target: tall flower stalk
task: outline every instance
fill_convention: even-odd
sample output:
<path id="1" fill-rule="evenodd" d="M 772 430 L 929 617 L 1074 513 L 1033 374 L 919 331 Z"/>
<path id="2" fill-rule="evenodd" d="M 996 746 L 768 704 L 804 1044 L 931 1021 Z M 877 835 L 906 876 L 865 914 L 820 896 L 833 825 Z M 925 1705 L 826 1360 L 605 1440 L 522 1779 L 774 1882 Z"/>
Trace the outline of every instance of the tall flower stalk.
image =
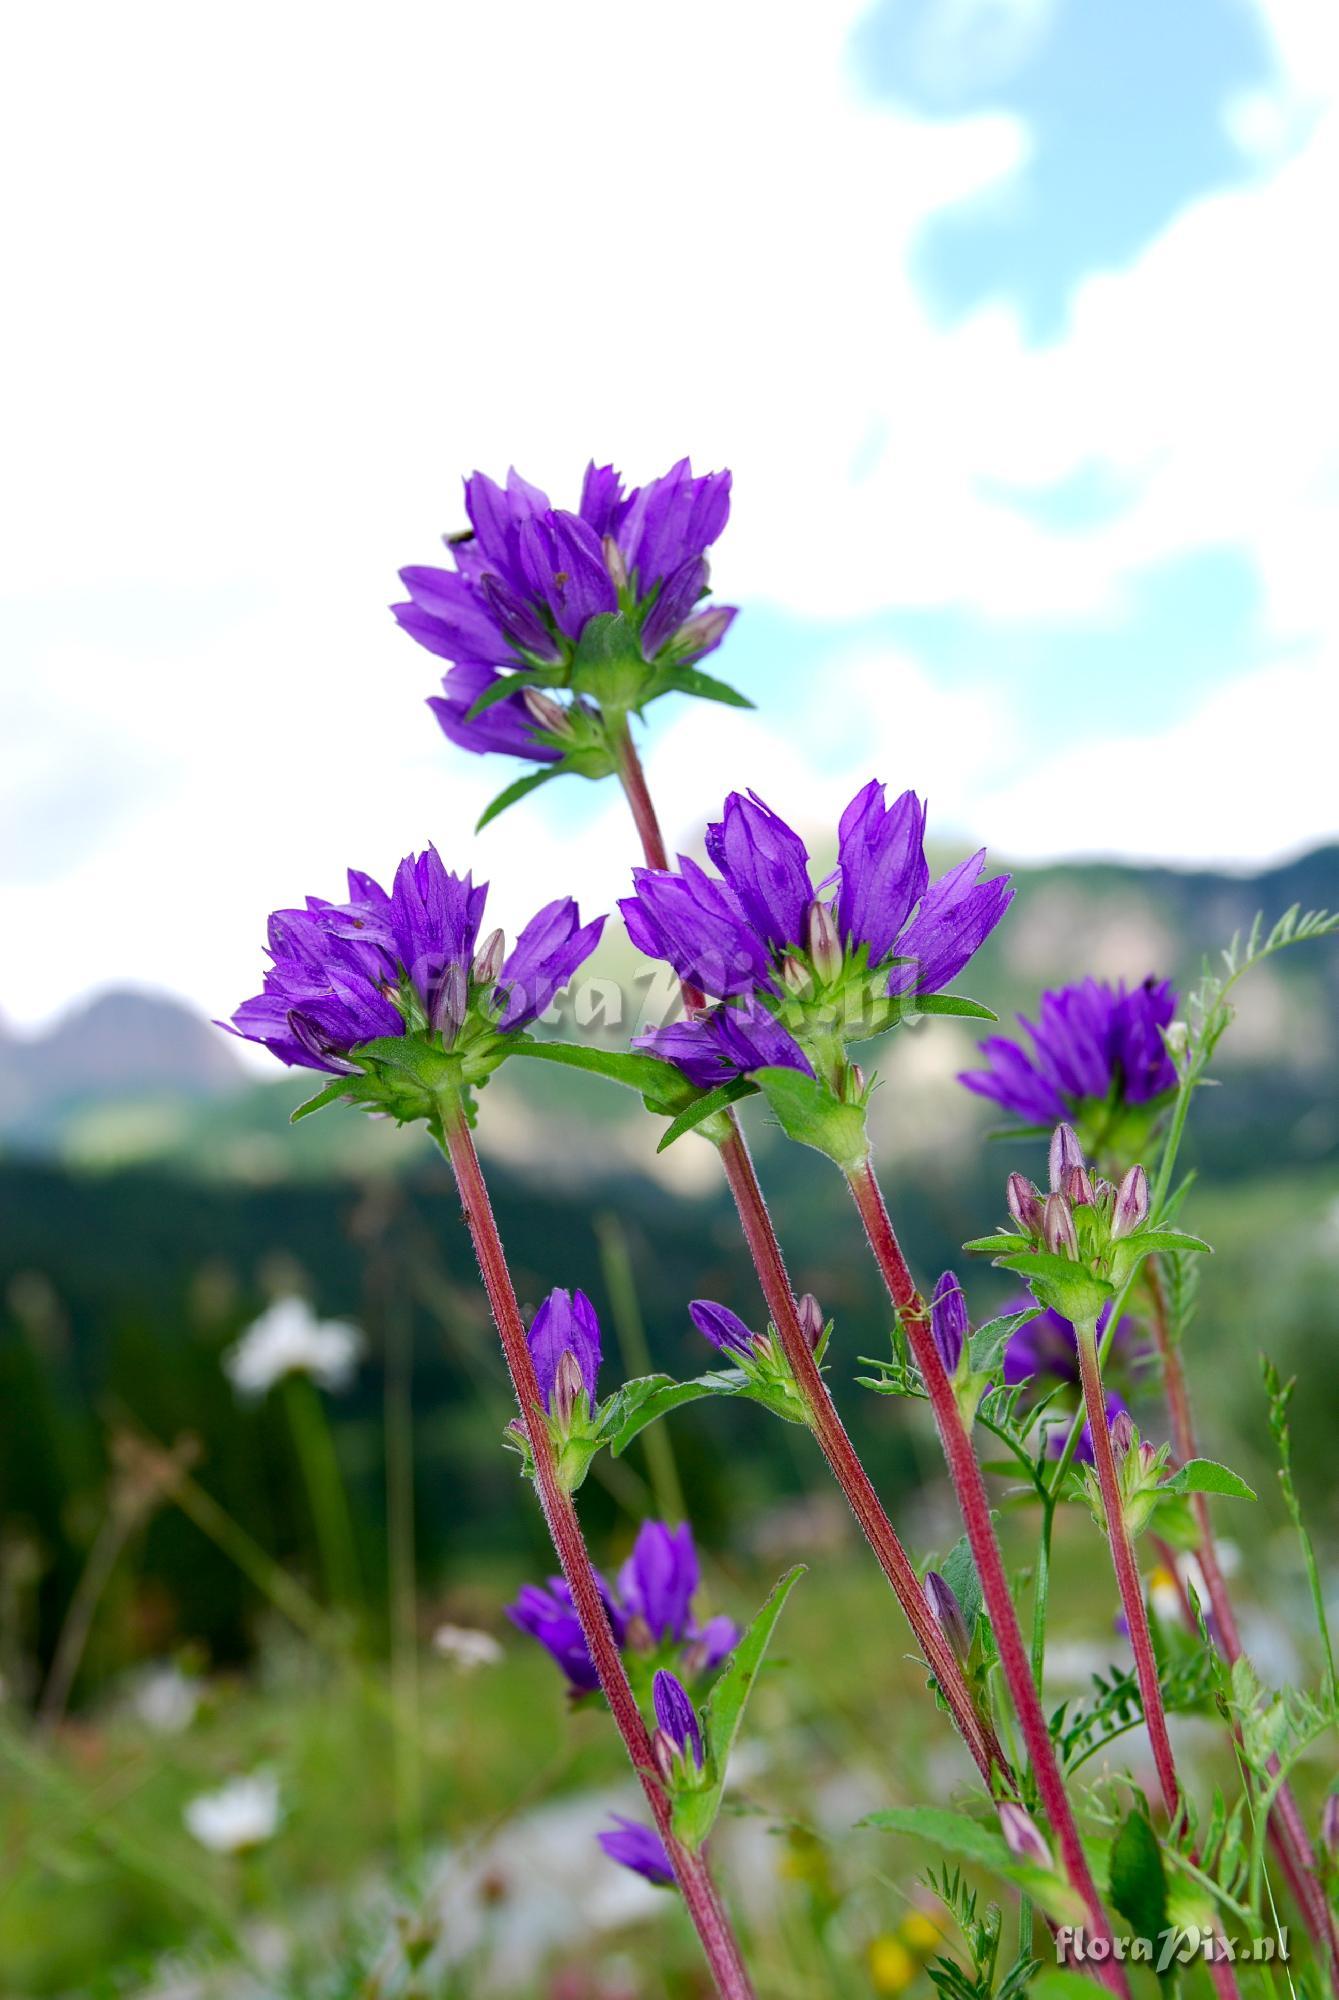
<path id="1" fill-rule="evenodd" d="M 1003 1670 L 1042 1803 L 1057 1841 L 1066 1875 L 1085 1907 L 1095 1938 L 1110 1939 L 1110 1925 L 1087 1862 L 1041 1704 L 991 1516 L 984 1480 L 922 1298 L 901 1249 L 872 1165 L 867 1160 L 847 1173 L 848 1185 L 883 1280 L 925 1384 L 958 1501 Z M 1114 1991 L 1129 1992 L 1123 1974 L 1110 1960 L 1103 1969 Z"/>
<path id="2" fill-rule="evenodd" d="M 724 2000 L 750 2000 L 753 1991 L 736 1941 L 700 1847 L 687 1845 L 674 1831 L 672 1805 L 618 1650 L 572 1500 L 572 1480 L 559 1465 L 548 1406 L 560 1390 L 570 1405 L 576 1394 L 570 1354 L 548 1398 L 542 1393 L 470 1130 L 470 1095 L 526 1040 L 525 1030 L 595 947 L 602 921 L 582 926 L 571 899 L 561 899 L 536 914 L 508 954 L 500 931 L 478 944 L 487 888 L 448 872 L 434 849 L 402 862 L 389 893 L 370 876 L 351 870 L 346 903 L 309 898 L 305 908 L 275 912 L 269 926 L 270 967 L 263 991 L 237 1009 L 233 1031 L 268 1046 L 284 1061 L 324 1072 L 331 1079 L 297 1116 L 342 1098 L 390 1113 L 400 1122 L 424 1118 L 450 1161 L 520 1411 L 522 1438 L 549 1532 L 603 1692 L 650 1806 L 664 1849 Z"/>
<path id="3" fill-rule="evenodd" d="M 988 1791 L 1013 1790 L 1013 1776 L 994 1727 L 973 1698 L 959 1662 L 943 1634 L 912 1563 L 841 1420 L 800 1322 L 794 1289 L 744 1134 L 731 1108 L 720 1114 L 724 1128 L 717 1149 L 768 1313 L 804 1405 L 811 1430 L 913 1632 Z M 668 872 L 668 854 L 637 749 L 625 724 L 618 739 L 617 773 L 650 871 Z M 706 999 L 701 989 L 681 975 L 680 984 L 690 1021 L 704 1018 Z"/>
<path id="4" fill-rule="evenodd" d="M 533 1458 L 535 1481 L 548 1528 L 599 1682 L 641 1785 L 721 1995 L 728 2000 L 745 2000 L 753 1991 L 733 1931 L 703 1855 L 685 1846 L 673 1833 L 670 1800 L 658 1777 L 651 1740 L 631 1689 L 571 1497 L 559 1478 L 547 1414 L 485 1183 L 459 1093 L 444 1091 L 434 1131 L 450 1162 Z"/>

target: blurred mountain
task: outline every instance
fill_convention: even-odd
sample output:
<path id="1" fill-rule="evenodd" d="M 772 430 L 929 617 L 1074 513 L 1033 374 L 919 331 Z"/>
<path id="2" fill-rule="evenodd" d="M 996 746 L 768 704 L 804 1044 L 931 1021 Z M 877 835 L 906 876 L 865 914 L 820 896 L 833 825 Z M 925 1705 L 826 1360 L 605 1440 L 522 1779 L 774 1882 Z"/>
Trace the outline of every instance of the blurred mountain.
<path id="1" fill-rule="evenodd" d="M 147 993 L 113 992 L 94 1000 L 36 1039 L 0 1035 L 0 1150 L 94 1168 L 163 1161 L 200 1175 L 263 1182 L 339 1173 L 400 1173 L 422 1158 L 430 1142 L 382 1122 L 327 1114 L 289 1130 L 287 1113 L 313 1089 L 309 1073 L 277 1072 L 273 1081 L 254 1081 L 222 1033 L 180 1002 Z M 1210 959 L 1261 910 L 1268 923 L 1295 902 L 1306 908 L 1339 906 L 1339 844 L 1251 875 L 1138 867 L 1116 862 L 1075 863 L 1017 870 L 1018 896 L 1008 918 L 959 984 L 997 1010 L 1008 1033 L 1014 1013 L 1033 1013 L 1040 989 L 1086 974 L 1137 981 L 1152 971 L 1190 986 Z M 1339 1148 L 1339 946 L 1324 942 L 1286 952 L 1252 973 L 1239 990 L 1239 1017 L 1222 1051 L 1221 1068 L 1233 1081 L 1231 1112 L 1205 1092 L 1195 1121 L 1220 1152 L 1220 1172 L 1239 1151 L 1243 1166 L 1321 1158 Z M 559 1166 L 569 1183 L 592 1185 L 637 1173 L 681 1194 L 702 1193 L 712 1177 L 707 1149 L 683 1144 L 657 1157 L 654 1131 L 633 1094 L 551 1065 L 526 1065 L 523 1081 L 509 1067 L 490 1085 L 480 1142 L 522 1178 L 543 1181 Z M 875 1094 L 875 1133 L 883 1152 L 959 1163 L 990 1122 L 987 1109 L 956 1086 L 956 1072 L 974 1063 L 978 1031 L 942 1020 L 888 1039 L 877 1058 L 888 1088 Z M 614 1002 L 593 1027 L 563 1019 L 557 1033 L 622 1046 L 640 1022 L 644 991 L 627 941 L 614 933 L 594 964 Z"/>

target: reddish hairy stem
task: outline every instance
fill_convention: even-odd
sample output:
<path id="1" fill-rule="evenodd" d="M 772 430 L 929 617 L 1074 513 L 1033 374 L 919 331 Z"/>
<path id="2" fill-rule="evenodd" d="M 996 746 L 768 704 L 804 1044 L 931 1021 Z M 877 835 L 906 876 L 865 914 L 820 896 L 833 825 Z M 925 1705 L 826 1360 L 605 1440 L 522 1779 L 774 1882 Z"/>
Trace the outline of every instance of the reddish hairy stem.
<path id="1" fill-rule="evenodd" d="M 1130 1636 L 1144 1716 L 1163 1799 L 1175 1833 L 1183 1818 L 1183 1803 L 1174 1760 L 1140 1576 L 1124 1513 L 1097 1351 L 1096 1325 L 1079 1323 L 1075 1328 L 1084 1402 L 1112 1558 Z M 1222 2000 L 1232 2000 L 1239 1990 L 1231 1965 L 1214 1957 L 1208 1961 L 1209 1974 Z M 1191 1860 L 1199 1860 L 1192 1847 Z"/>
<path id="2" fill-rule="evenodd" d="M 849 1438 L 799 1324 L 793 1288 L 744 1136 L 730 1111 L 730 1137 L 718 1148 L 770 1317 L 809 1415 L 810 1427 L 839 1486 L 903 1610 L 987 1789 L 994 1792 L 996 1772 L 1011 1791 L 1014 1781 L 996 1733 L 973 1701 L 960 1665 L 932 1613 L 917 1575 Z M 648 867 L 663 870 L 669 867 L 665 844 L 627 722 L 612 733 L 620 777 Z M 685 1007 L 692 1013 L 704 1006 L 704 994 L 686 982 L 682 987 Z"/>
<path id="3" fill-rule="evenodd" d="M 947 1375 L 932 1336 L 925 1307 L 902 1252 L 871 1166 L 867 1163 L 847 1175 L 849 1185 L 876 1260 L 926 1386 L 974 1558 L 991 1627 L 1044 1808 L 1060 1848 L 1065 1873 L 1084 1906 L 1095 1937 L 1111 1940 L 1111 1929 L 1087 1862 L 1056 1758 L 1032 1672 L 994 1528 L 983 1477 Z M 1124 1973 L 1113 1957 L 1102 1964 L 1101 1975 L 1114 1991 L 1129 1995 Z"/>
<path id="4" fill-rule="evenodd" d="M 505 1256 L 477 1154 L 459 1100 L 443 1103 L 442 1133 L 533 1456 L 536 1486 L 549 1531 L 604 1693 L 646 1797 L 723 2000 L 753 2000 L 753 1990 L 727 1916 L 702 1854 L 686 1848 L 672 1833 L 670 1801 L 656 1774 L 650 1740 L 615 1642 L 572 1499 L 559 1480 L 544 1407 Z"/>
<path id="5" fill-rule="evenodd" d="M 1292 1788 L 1285 1783 L 1277 1794 L 1270 1816 L 1269 1833 L 1296 1904 L 1316 1947 L 1329 1962 L 1333 1987 L 1339 1992 L 1339 1938 L 1326 1892 L 1319 1880 L 1316 1855 Z M 1161 1363 L 1173 1445 L 1178 1458 L 1184 1463 L 1198 1456 L 1187 1385 L 1179 1344 L 1171 1336 L 1167 1305 L 1157 1258 L 1148 1259 L 1143 1270 L 1151 1300 L 1154 1335 Z M 1199 1493 L 1190 1496 L 1200 1537 L 1196 1553 L 1205 1582 L 1220 1648 L 1231 1665 L 1245 1654 L 1236 1618 L 1218 1556 L 1207 1494 Z M 1278 1770 L 1277 1758 L 1270 1760 L 1271 1773 Z"/>
<path id="6" fill-rule="evenodd" d="M 807 1409 L 814 1434 L 837 1481 L 906 1616 L 988 1790 L 993 1791 L 995 1770 L 1012 1791 L 1012 1773 L 993 1729 L 976 1708 L 958 1662 L 928 1604 L 922 1586 L 843 1425 L 799 1323 L 791 1285 L 743 1134 L 736 1128 L 719 1149 L 770 1316 Z"/>

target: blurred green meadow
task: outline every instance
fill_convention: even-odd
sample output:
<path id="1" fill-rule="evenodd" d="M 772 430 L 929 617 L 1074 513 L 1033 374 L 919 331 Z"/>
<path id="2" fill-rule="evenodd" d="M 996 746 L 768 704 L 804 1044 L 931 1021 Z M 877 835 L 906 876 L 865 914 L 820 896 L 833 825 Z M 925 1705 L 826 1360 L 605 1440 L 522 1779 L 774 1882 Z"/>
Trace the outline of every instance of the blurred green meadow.
<path id="1" fill-rule="evenodd" d="M 536 1511 L 499 1439 L 512 1405 L 446 1169 L 419 1140 L 335 1111 L 288 1130 L 302 1082 L 241 1070 L 218 1033 L 167 1002 L 112 995 L 38 1044 L 0 1042 L 0 1996 L 211 1996 L 689 1996 L 707 1991 L 691 1932 L 673 1900 L 606 1862 L 593 1838 L 613 1812 L 639 1813 L 616 1737 L 594 1703 L 571 1707 L 556 1668 L 504 1615 L 517 1586 L 552 1569 Z M 645 1517 L 691 1518 L 705 1567 L 700 1609 L 747 1620 L 783 1569 L 805 1562 L 752 1706 L 716 1849 L 761 1993 L 807 1999 L 930 1990 L 926 1961 L 955 1943 L 924 1878 L 939 1856 L 857 1823 L 882 1807 L 949 1800 L 969 1773 L 945 1718 L 935 1715 L 897 1615 L 805 1436 L 744 1404 L 698 1403 L 595 1468 L 579 1500 L 595 1559 L 612 1575 Z M 1254 972 L 1191 1133 L 1191 1226 L 1214 1244 L 1186 1357 L 1203 1445 L 1257 1488 L 1258 1503 L 1220 1503 L 1249 1647 L 1267 1683 L 1313 1661 L 1306 1585 L 1268 1455 L 1258 1353 L 1302 1377 L 1294 1411 L 1298 1482 L 1332 1596 L 1339 1534 L 1332 1467 L 1339 1408 L 1339 951 L 1320 943 Z M 705 1363 L 685 1302 L 714 1296 L 758 1324 L 759 1306 L 708 1149 L 690 1137 L 663 1158 L 635 1097 L 533 1063 L 488 1087 L 479 1141 L 524 1305 L 561 1283 L 588 1291 L 606 1328 L 605 1383 L 652 1367 L 687 1376 Z M 1016 910 L 974 967 L 973 991 L 1006 1018 L 1047 984 L 1083 972 L 1187 977 L 1257 909 L 1336 902 L 1339 850 L 1327 849 L 1256 880 L 1099 866 L 1025 871 Z M 860 1358 L 888 1352 L 887 1312 L 837 1177 L 818 1157 L 783 1147 L 756 1114 L 749 1129 L 795 1279 L 835 1318 L 829 1379 L 864 1457 L 919 1563 L 945 1554 L 959 1534 L 926 1413 L 859 1388 Z M 882 1049 L 874 1121 L 904 1239 L 924 1280 L 999 1217 L 1005 1171 L 1036 1167 L 1035 1148 L 985 1140 L 987 1112 L 953 1081 L 974 1047 L 963 1023 L 929 1022 Z M 367 1350 L 346 1390 L 283 1382 L 256 1400 L 235 1393 L 222 1358 L 268 1303 L 288 1294 L 362 1328 Z M 1095 1530 L 1069 1509 L 1058 1552 L 1047 1702 L 1080 1701 L 1125 1648 Z M 238 1852 L 216 1851 L 187 1829 L 187 1808 L 235 1779 L 253 1779 L 273 1823 Z M 1026 1601 L 1032 1520 L 996 1481 L 1006 1546 Z M 1205 1795 L 1209 1733 L 1187 1716 L 1177 1739 Z M 998 1272 L 968 1271 L 975 1316 L 1010 1296 Z M 1084 1769 L 1145 1767 L 1133 1735 Z M 1330 1776 L 1319 1758 L 1300 1788 L 1313 1819 Z M 1164 1435 L 1148 1392 L 1136 1411 L 1152 1437 Z"/>

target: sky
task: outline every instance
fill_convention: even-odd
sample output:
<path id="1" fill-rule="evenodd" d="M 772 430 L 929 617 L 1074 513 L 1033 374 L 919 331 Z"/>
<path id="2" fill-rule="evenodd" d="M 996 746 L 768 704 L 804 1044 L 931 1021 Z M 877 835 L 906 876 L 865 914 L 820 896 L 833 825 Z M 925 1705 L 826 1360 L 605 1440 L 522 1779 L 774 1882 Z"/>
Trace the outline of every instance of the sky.
<path id="1" fill-rule="evenodd" d="M 440 535 L 462 525 L 461 474 L 515 464 L 567 505 L 592 454 L 643 480 L 682 456 L 735 472 L 733 520 L 713 555 L 716 593 L 742 612 L 715 666 L 758 703 L 752 716 L 670 698 L 648 712 L 647 770 L 672 837 L 691 843 L 729 788 L 751 784 L 802 826 L 820 829 L 870 774 L 929 796 L 932 833 L 1014 860 L 1091 853 L 1251 867 L 1337 833 L 1339 297 L 1328 266 L 1339 151 L 1339 14 L 1294 0 L 810 0 L 465 4 L 69 4 L 9 11 L 0 35 L 0 267 L 8 276 L 0 370 L 0 1020 L 32 1029 L 107 985 L 165 988 L 218 1015 L 259 986 L 265 912 L 339 887 L 347 861 L 381 874 L 427 840 L 494 881 L 492 915 L 511 926 L 565 890 L 598 909 L 627 887 L 628 832 L 613 789 L 568 779 L 475 836 L 474 819 L 514 769 L 448 747 L 429 716 L 434 664 L 389 619 L 399 566 L 440 560 Z"/>

